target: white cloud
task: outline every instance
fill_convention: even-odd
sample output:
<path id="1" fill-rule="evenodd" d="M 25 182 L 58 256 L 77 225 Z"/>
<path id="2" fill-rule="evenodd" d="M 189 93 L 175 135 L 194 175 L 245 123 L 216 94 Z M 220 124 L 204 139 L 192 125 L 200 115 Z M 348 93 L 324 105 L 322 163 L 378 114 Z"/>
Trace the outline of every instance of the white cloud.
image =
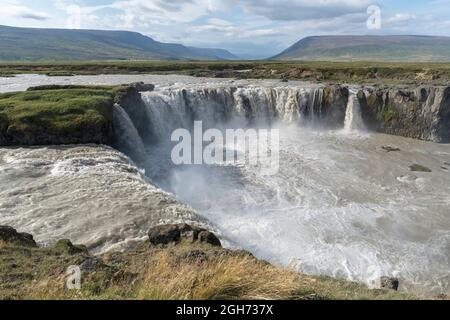
<path id="1" fill-rule="evenodd" d="M 233 25 L 233 23 L 229 21 L 221 19 L 215 18 L 210 18 L 209 20 L 208 18 L 208 23 L 212 25 L 221 26 L 229 26 Z"/>
<path id="2" fill-rule="evenodd" d="M 163 0 L 149 0 L 145 1 L 141 0 L 120 0 L 112 3 L 109 7 L 121 10 L 130 17 L 133 17 L 134 22 L 137 24 L 150 20 L 154 23 L 165 25 L 165 24 L 177 22 L 177 23 L 190 22 L 195 20 L 213 11 L 218 10 L 220 1 L 210 0 L 173 0 L 169 1 Z"/>
<path id="3" fill-rule="evenodd" d="M 86 27 L 94 26 L 98 27 L 102 26 L 109 26 L 106 24 L 103 23 L 107 21 L 111 18 L 109 17 L 104 17 L 102 18 L 97 15 L 97 12 L 108 7 L 107 5 L 99 6 L 83 6 L 74 1 L 68 0 L 55 0 L 54 3 L 56 8 L 67 13 L 66 25 L 64 27 L 72 29 L 78 29 Z"/>
<path id="4" fill-rule="evenodd" d="M 173 0 L 169 1 L 163 0 L 117 0 L 106 6 L 87 6 L 81 7 L 84 15 L 88 16 L 100 8 L 106 7 L 119 10 L 121 14 L 117 16 L 116 25 L 131 28 L 149 25 L 168 25 L 176 23 L 189 23 L 201 18 L 224 12 L 231 7 L 240 8 L 250 16 L 263 16 L 269 21 L 299 21 L 315 19 L 330 19 L 354 13 L 363 13 L 369 5 L 375 2 L 371 0 L 256 0 Z M 228 25 L 228 21 L 210 16 L 209 24 L 216 25 Z M 67 1 L 59 0 L 60 5 L 66 12 L 71 7 L 78 7 L 78 5 L 69 5 Z"/>
<path id="5" fill-rule="evenodd" d="M 19 1 L 11 0 L 7 0 L 2 3 L 2 8 L 0 12 L 0 17 L 5 18 L 9 18 L 14 17 L 12 18 L 27 19 L 38 20 L 40 21 L 49 19 L 49 15 L 47 13 L 34 10 L 20 4 Z"/>
<path id="6" fill-rule="evenodd" d="M 248 12 L 262 15 L 270 19 L 283 21 L 312 19 L 325 18 L 332 18 L 358 12 L 365 12 L 368 6 L 376 2 L 372 0 L 235 0 L 235 2 L 243 6 Z"/>
<path id="7" fill-rule="evenodd" d="M 411 21 L 411 20 L 415 20 L 417 17 L 416 15 L 407 13 L 398 13 L 389 17 L 385 20 L 385 23 L 391 24 L 395 23 Z"/>

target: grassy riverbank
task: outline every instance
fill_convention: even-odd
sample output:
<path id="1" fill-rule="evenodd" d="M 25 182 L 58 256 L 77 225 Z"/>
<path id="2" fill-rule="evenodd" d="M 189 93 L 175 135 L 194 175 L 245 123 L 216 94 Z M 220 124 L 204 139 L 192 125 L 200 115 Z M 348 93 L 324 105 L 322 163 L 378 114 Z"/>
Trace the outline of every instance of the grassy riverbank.
<path id="1" fill-rule="evenodd" d="M 396 84 L 448 84 L 450 80 L 450 63 L 365 62 L 287 62 L 265 61 L 219 61 L 215 62 L 207 61 L 135 61 L 93 62 L 72 62 L 68 63 L 58 62 L 18 62 L 0 63 L 0 76 L 13 76 L 17 74 L 30 73 L 44 74 L 54 76 L 88 75 L 107 74 L 180 74 L 209 77 L 254 78 L 296 80 L 349 83 L 389 85 Z"/>
<path id="2" fill-rule="evenodd" d="M 288 269 L 277 267 L 256 259 L 248 253 L 241 251 L 234 252 L 209 244 L 183 240 L 181 243 L 155 246 L 146 241 L 125 252 L 108 253 L 95 257 L 91 255 L 81 246 L 72 247 L 70 243 L 64 241 L 46 248 L 40 248 L 24 243 L 0 242 L 0 299 L 148 299 L 152 300 L 167 299 L 224 299 L 228 300 L 249 299 L 399 299 L 415 299 L 415 297 L 384 289 L 371 290 L 360 284 L 323 277 L 307 276 Z M 82 274 L 80 291 L 66 289 L 67 268 L 73 265 L 80 266 Z"/>
<path id="3" fill-rule="evenodd" d="M 35 145 L 93 143 L 106 144 L 110 141 L 112 133 L 112 106 L 117 95 L 128 87 L 124 86 L 106 87 L 59 86 L 32 88 L 25 92 L 10 93 L 0 94 L 0 145 Z"/>

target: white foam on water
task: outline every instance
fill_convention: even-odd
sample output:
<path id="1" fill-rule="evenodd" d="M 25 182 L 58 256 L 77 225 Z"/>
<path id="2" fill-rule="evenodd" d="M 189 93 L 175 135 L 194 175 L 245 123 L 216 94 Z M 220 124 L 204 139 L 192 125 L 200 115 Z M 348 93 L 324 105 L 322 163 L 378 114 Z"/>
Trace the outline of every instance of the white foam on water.
<path id="1" fill-rule="evenodd" d="M 74 242 L 87 245 L 93 253 L 124 249 L 137 241 L 145 239 L 148 229 L 156 224 L 189 221 L 200 223 L 204 221 L 189 208 L 180 204 L 172 196 L 153 185 L 135 165 L 125 156 L 119 152 L 107 147 L 97 146 L 69 146 L 63 147 L 8 149 L 0 149 L 0 225 L 11 225 L 20 231 L 33 234 L 38 242 L 45 245 L 66 238 Z"/>
<path id="2" fill-rule="evenodd" d="M 241 163 L 235 166 L 189 166 L 169 168 L 167 174 L 170 178 L 162 178 L 157 181 L 217 226 L 230 246 L 247 249 L 259 257 L 277 264 L 296 266 L 300 271 L 310 274 L 327 275 L 366 283 L 372 287 L 378 287 L 380 276 L 395 276 L 401 278 L 402 290 L 415 293 L 436 294 L 449 292 L 450 220 L 448 205 L 450 198 L 450 174 L 443 175 L 438 169 L 445 159 L 439 153 L 448 146 L 383 135 L 373 134 L 353 139 L 335 132 L 317 132 L 296 127 L 282 127 L 280 170 L 275 176 L 264 176 L 255 168 Z M 409 170 L 410 162 L 419 162 L 431 167 L 434 172 L 412 175 Z M 380 148 L 384 145 L 396 145 L 406 152 L 388 153 Z M 407 150 L 412 146 L 416 149 L 425 150 L 427 154 Z"/>

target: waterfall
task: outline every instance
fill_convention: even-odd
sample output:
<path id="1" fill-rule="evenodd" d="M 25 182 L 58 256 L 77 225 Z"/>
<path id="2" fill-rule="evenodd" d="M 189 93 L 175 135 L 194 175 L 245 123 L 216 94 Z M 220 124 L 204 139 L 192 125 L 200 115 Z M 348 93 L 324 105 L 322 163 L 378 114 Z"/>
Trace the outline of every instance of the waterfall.
<path id="1" fill-rule="evenodd" d="M 317 88 L 319 89 L 315 89 L 312 93 L 312 99 L 311 103 L 309 107 L 309 119 L 313 125 L 317 125 L 320 121 L 322 117 L 323 94 L 323 89 L 321 88 Z"/>
<path id="2" fill-rule="evenodd" d="M 182 128 L 191 129 L 194 121 L 199 120 L 203 121 L 204 128 L 213 128 L 229 122 L 234 118 L 242 118 L 241 111 L 233 109 L 237 103 L 234 98 L 233 94 L 236 89 L 230 88 L 216 88 L 212 89 L 208 88 L 184 89 L 166 90 L 155 92 L 142 92 L 142 98 L 146 106 L 146 111 L 153 134 L 159 142 L 168 142 L 172 133 L 175 129 Z"/>
<path id="3" fill-rule="evenodd" d="M 132 121 L 127 113 L 118 103 L 113 106 L 113 116 L 114 138 L 114 144 L 117 149 L 125 153 L 131 157 L 135 162 L 139 163 L 145 159 L 145 149 L 144 144 L 139 134 Z"/>
<path id="4" fill-rule="evenodd" d="M 365 131 L 365 126 L 362 117 L 360 104 L 356 93 L 351 91 L 348 101 L 345 118 L 344 127 L 344 131 L 348 133 L 358 131 Z"/>
<path id="5" fill-rule="evenodd" d="M 137 155 L 142 154 L 143 145 L 168 144 L 174 130 L 181 128 L 192 129 L 194 121 L 202 121 L 204 130 L 212 128 L 224 129 L 254 127 L 269 127 L 277 123 L 290 124 L 303 126 L 338 127 L 344 125 L 343 121 L 346 107 L 344 103 L 331 105 L 329 101 L 333 101 L 328 95 L 325 101 L 324 88 L 315 86 L 296 87 L 292 86 L 277 86 L 273 87 L 263 86 L 199 86 L 181 87 L 172 86 L 153 91 L 141 93 L 144 111 L 139 116 L 139 120 L 144 117 L 135 128 L 131 126 L 130 118 L 126 116 L 126 112 L 120 106 L 116 107 L 115 114 L 116 122 L 120 122 L 118 130 L 127 130 L 128 139 L 119 143 L 127 148 L 131 147 L 129 141 L 136 145 Z"/>
<path id="6" fill-rule="evenodd" d="M 142 93 L 142 98 L 146 105 L 146 111 L 153 135 L 160 141 L 168 138 L 174 129 L 183 128 L 190 129 L 194 120 L 202 120 L 204 128 L 215 128 L 223 126 L 239 127 L 254 126 L 269 126 L 277 121 L 299 124 L 302 119 L 318 122 L 322 119 L 322 104 L 323 88 L 265 87 L 225 87 L 211 88 L 198 87 L 194 88 L 172 89 Z"/>

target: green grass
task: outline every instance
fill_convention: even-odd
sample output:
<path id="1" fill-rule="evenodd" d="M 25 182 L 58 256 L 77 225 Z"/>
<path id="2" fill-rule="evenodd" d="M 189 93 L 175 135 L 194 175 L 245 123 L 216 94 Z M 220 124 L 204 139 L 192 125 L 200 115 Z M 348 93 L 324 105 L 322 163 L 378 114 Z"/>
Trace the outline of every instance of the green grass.
<path id="1" fill-rule="evenodd" d="M 388 109 L 383 109 L 378 115 L 379 120 L 383 121 L 385 123 L 391 122 L 392 121 L 397 118 L 398 118 L 399 115 L 397 110 L 390 108 Z"/>
<path id="2" fill-rule="evenodd" d="M 28 141 L 32 144 L 46 144 L 50 142 L 73 143 L 107 143 L 109 133 L 111 125 L 111 109 L 114 99 L 114 87 L 55 87 L 44 87 L 23 92 L 0 94 L 0 140 L 6 140 L 13 144 L 19 140 Z"/>

